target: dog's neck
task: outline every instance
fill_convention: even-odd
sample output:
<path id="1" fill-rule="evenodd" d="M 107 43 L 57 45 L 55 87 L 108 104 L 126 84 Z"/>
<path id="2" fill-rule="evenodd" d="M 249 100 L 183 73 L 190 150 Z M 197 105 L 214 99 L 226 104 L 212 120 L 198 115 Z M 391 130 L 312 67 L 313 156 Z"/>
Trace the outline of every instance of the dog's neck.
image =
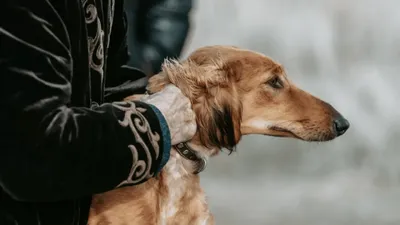
<path id="1" fill-rule="evenodd" d="M 176 163 L 180 163 L 182 165 L 182 169 L 184 169 L 185 173 L 190 174 L 197 174 L 201 172 L 205 169 L 208 159 L 217 152 L 220 150 L 216 148 L 208 148 L 198 143 L 194 140 L 190 141 L 192 142 L 181 143 L 173 147 L 171 151 L 171 157 L 174 158 Z"/>
<path id="2" fill-rule="evenodd" d="M 197 170 L 195 161 L 185 158 L 173 147 L 171 150 L 171 155 L 168 162 L 162 171 L 159 178 L 160 186 L 166 186 L 167 188 L 166 197 L 162 199 L 160 215 L 161 224 L 179 224 L 182 220 L 182 216 L 186 216 L 188 218 L 197 218 L 197 222 L 193 224 L 208 224 L 207 221 L 211 218 L 206 202 L 205 196 L 200 186 L 200 180 L 198 174 L 195 174 L 196 168 Z M 197 156 L 203 158 L 207 159 L 212 155 L 207 152 L 213 152 L 201 145 L 190 142 L 186 143 L 192 150 L 196 151 Z M 186 212 L 186 211 L 183 209 L 186 207 L 193 209 Z"/>
<path id="3" fill-rule="evenodd" d="M 193 174 L 197 174 L 201 172 L 206 168 L 207 164 L 207 156 L 199 155 L 199 151 L 193 150 L 193 148 L 187 143 L 180 143 L 176 145 L 175 145 L 173 149 L 177 152 L 185 159 L 190 161 L 194 164 L 193 167 Z"/>

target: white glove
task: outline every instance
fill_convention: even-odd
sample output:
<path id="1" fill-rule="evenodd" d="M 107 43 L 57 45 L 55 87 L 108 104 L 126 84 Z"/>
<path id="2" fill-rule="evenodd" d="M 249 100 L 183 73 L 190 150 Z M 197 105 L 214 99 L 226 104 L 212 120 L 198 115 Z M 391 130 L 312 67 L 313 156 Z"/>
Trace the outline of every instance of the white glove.
<path id="1" fill-rule="evenodd" d="M 180 89 L 173 85 L 168 85 L 161 91 L 151 95 L 147 95 L 143 96 L 140 100 L 148 104 L 151 104 L 158 108 L 164 116 L 168 124 L 171 136 L 171 144 L 175 145 L 179 143 L 188 141 L 188 140 L 192 139 L 195 134 L 197 127 L 194 113 L 191 107 L 191 104 L 189 99 L 183 95 Z"/>

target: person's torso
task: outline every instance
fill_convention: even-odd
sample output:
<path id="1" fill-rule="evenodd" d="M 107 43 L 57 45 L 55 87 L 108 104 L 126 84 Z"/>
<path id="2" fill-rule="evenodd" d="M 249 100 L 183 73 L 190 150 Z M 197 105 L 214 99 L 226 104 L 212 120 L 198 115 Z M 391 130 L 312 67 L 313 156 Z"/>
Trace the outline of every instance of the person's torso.
<path id="1" fill-rule="evenodd" d="M 91 104 L 101 104 L 104 100 L 104 90 L 106 77 L 107 61 L 107 53 L 110 42 L 110 38 L 113 19 L 114 14 L 115 0 L 75 0 L 73 3 L 68 2 L 67 13 L 69 17 L 64 19 L 70 37 L 71 45 L 71 50 L 74 68 L 73 67 L 74 74 L 72 82 L 72 90 L 71 105 L 76 106 L 81 106 L 90 107 Z"/>
<path id="2" fill-rule="evenodd" d="M 105 74 L 107 63 L 107 49 L 110 41 L 110 37 L 115 0 L 50 0 L 56 10 L 65 23 L 69 36 L 71 47 L 71 52 L 73 61 L 72 96 L 70 106 L 78 106 L 89 107 L 94 103 L 99 104 L 103 103 L 104 93 Z M 85 225 L 87 220 L 91 200 L 91 196 L 59 202 L 39 203 L 29 203 L 16 201 L 10 197 L 0 188 L 0 225 L 16 224 L 21 225 Z"/>

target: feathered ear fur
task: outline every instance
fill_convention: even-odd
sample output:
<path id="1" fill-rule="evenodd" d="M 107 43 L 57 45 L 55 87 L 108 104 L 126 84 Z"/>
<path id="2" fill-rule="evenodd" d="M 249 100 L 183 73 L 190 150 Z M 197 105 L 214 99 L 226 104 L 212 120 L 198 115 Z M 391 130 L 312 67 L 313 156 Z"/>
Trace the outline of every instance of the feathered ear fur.
<path id="1" fill-rule="evenodd" d="M 202 144 L 210 148 L 215 147 L 219 149 L 224 148 L 233 151 L 241 136 L 240 130 L 241 114 L 242 108 L 240 103 L 235 99 L 236 95 L 233 90 L 229 90 L 222 88 L 216 91 L 215 95 L 199 97 L 193 107 L 197 116 L 198 132 L 199 138 Z"/>
<path id="2" fill-rule="evenodd" d="M 158 92 L 166 85 L 171 83 L 177 86 L 190 99 L 196 115 L 198 130 L 196 136 L 204 146 L 211 148 L 224 148 L 233 151 L 241 136 L 240 127 L 242 107 L 236 87 L 235 82 L 237 79 L 237 64 L 233 65 L 225 62 L 223 60 L 209 61 L 209 63 L 200 65 L 194 61 L 188 60 L 181 63 L 174 60 L 166 60 L 163 65 L 162 72 L 149 80 L 148 90 L 152 93 Z"/>

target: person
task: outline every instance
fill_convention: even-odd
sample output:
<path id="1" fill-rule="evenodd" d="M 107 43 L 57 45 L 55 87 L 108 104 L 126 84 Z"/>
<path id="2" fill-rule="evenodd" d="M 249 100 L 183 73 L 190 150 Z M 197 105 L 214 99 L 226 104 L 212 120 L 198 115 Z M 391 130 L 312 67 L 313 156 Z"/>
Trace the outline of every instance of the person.
<path id="1" fill-rule="evenodd" d="M 122 102 L 121 97 L 137 93 L 137 89 L 130 85 L 141 73 L 124 65 L 127 59 L 125 36 L 125 20 L 123 14 L 123 2 L 119 0 L 4 0 L 0 8 L 0 80 L 1 89 L 0 131 L 0 224 L 39 225 L 86 225 L 92 195 L 128 185 L 137 185 L 155 176 L 168 161 L 171 145 L 189 140 L 195 134 L 196 124 L 189 100 L 174 86 L 168 86 L 161 92 L 135 102 Z"/>
<path id="2" fill-rule="evenodd" d="M 140 68 L 150 76 L 157 73 L 161 70 L 161 66 L 165 58 L 178 58 L 182 52 L 190 27 L 190 14 L 192 7 L 192 0 L 125 0 L 125 11 L 127 15 L 128 27 L 127 39 L 128 47 L 128 51 L 131 55 L 127 65 L 134 67 Z"/>

